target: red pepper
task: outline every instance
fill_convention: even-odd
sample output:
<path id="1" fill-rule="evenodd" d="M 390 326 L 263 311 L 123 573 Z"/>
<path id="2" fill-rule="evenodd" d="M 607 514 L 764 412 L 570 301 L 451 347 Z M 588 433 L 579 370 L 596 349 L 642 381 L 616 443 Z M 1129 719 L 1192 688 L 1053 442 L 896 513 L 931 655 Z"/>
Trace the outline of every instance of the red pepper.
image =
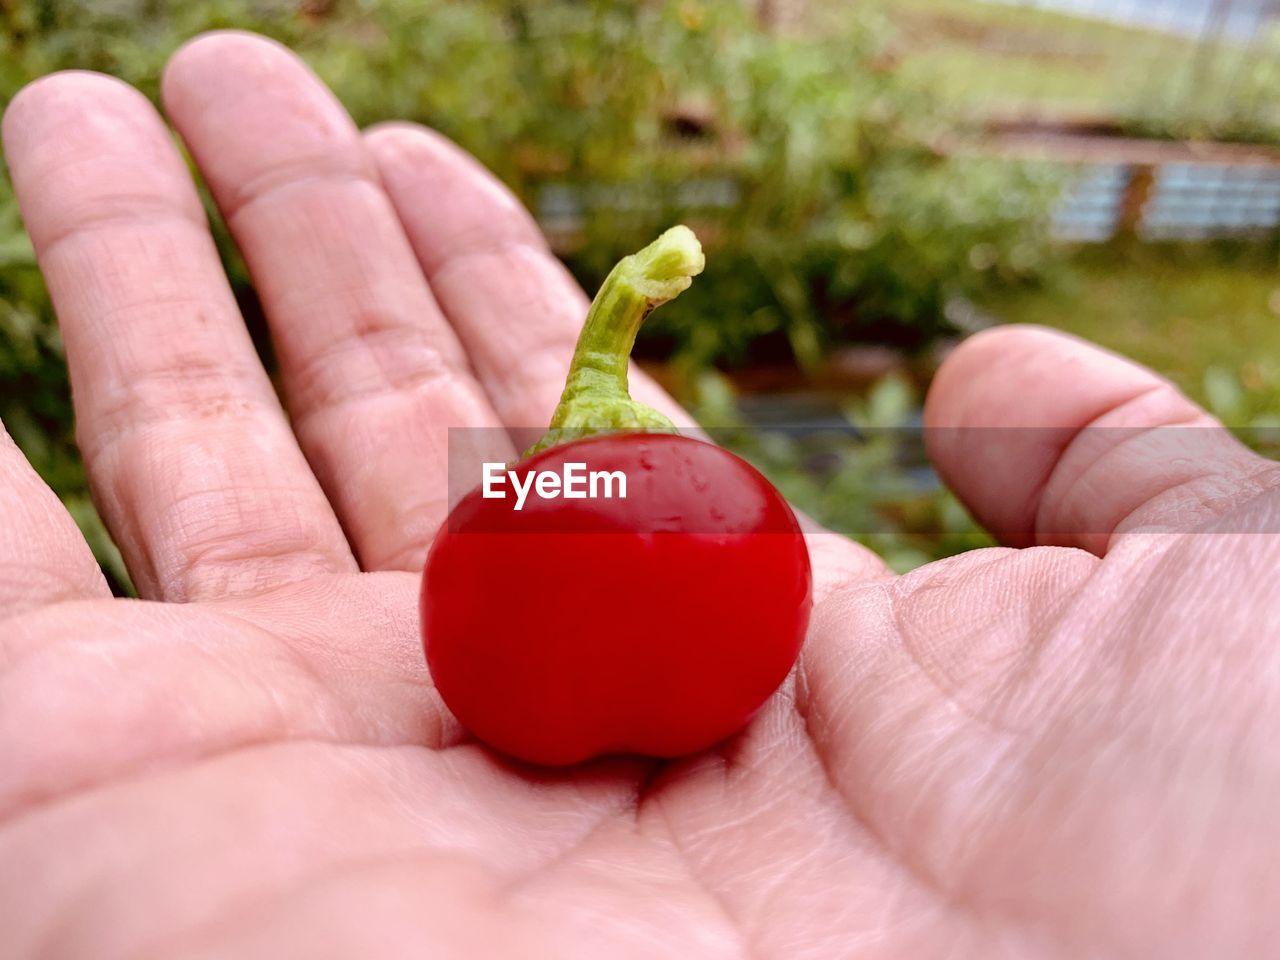
<path id="1" fill-rule="evenodd" d="M 740 730 L 789 673 L 803 640 L 811 605 L 811 576 L 805 542 L 789 505 L 758 471 L 728 451 L 698 439 L 677 435 L 666 417 L 630 399 L 625 374 L 637 327 L 650 311 L 687 287 L 704 262 L 693 233 L 679 226 L 614 268 L 591 307 L 562 399 L 547 434 L 512 471 L 463 497 L 439 532 L 427 557 L 422 596 L 422 624 L 429 668 L 444 702 L 475 736 L 512 757 L 560 766 L 615 752 L 674 757 L 709 747 Z"/>

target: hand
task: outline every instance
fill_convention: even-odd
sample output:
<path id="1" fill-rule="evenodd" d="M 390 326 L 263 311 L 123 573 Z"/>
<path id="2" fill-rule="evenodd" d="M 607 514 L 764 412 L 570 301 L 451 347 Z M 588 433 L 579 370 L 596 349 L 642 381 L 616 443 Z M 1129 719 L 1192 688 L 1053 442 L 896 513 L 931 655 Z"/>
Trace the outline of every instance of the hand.
<path id="1" fill-rule="evenodd" d="M 1016 549 L 978 550 L 895 579 L 867 552 L 829 533 L 811 537 L 818 589 L 812 631 L 796 674 L 744 734 L 712 753 L 669 764 L 619 759 L 559 773 L 517 768 L 465 738 L 432 691 L 417 638 L 416 589 L 425 544 L 443 515 L 446 425 L 490 426 L 497 456 L 515 452 L 502 427 L 546 424 L 586 303 L 513 199 L 469 158 L 428 130 L 394 124 L 360 135 L 327 90 L 289 53 L 259 38 L 224 33 L 199 39 L 176 54 L 163 81 L 166 109 L 212 190 L 256 280 L 278 355 L 287 416 L 254 352 L 219 264 L 189 175 L 161 120 L 140 94 L 102 75 L 56 74 L 23 91 L 4 117 L 6 155 L 66 339 L 82 448 L 98 500 L 146 601 L 112 600 L 71 520 L 6 439 L 0 461 L 0 958 L 390 957 L 1255 957 L 1275 949 L 1280 727 L 1279 539 L 1228 532 L 1262 528 L 1277 515 L 1276 470 L 1210 429 L 1212 458 L 1153 458 L 1133 431 L 1103 453 L 1079 428 L 1210 423 L 1155 376 L 1068 338 L 1027 328 L 990 332 L 963 345 L 938 377 L 927 411 L 935 460 L 955 490 Z M 636 395 L 678 411 L 638 374 Z M 1057 432 L 947 428 L 1051 425 Z"/>

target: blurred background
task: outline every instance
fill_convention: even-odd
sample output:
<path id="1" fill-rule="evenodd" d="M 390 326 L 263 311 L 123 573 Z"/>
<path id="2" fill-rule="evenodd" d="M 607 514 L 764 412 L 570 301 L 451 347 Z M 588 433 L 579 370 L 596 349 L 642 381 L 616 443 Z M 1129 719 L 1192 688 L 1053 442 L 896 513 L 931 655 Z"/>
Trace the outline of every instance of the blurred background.
<path id="1" fill-rule="evenodd" d="M 163 62 L 184 39 L 209 28 L 238 27 L 274 36 L 301 53 L 363 125 L 391 117 L 422 121 L 449 135 L 491 167 L 533 210 L 552 244 L 590 293 L 613 262 L 678 220 L 692 224 L 708 248 L 707 274 L 645 326 L 637 355 L 676 395 L 816 518 L 872 544 L 899 570 L 988 541 L 930 471 L 919 444 L 919 408 L 933 370 L 957 339 L 992 324 L 1027 320 L 1075 332 L 1151 365 L 1240 431 L 1280 424 L 1280 0 L 307 0 L 0 0 L 0 103 L 36 76 L 72 66 L 116 74 L 155 98 Z M 91 504 L 77 453 L 59 336 L 7 179 L 0 180 L 0 419 L 83 527 L 117 590 L 128 591 L 128 578 Z M 217 239 L 252 331 L 270 364 L 265 327 L 244 267 L 210 206 Z"/>

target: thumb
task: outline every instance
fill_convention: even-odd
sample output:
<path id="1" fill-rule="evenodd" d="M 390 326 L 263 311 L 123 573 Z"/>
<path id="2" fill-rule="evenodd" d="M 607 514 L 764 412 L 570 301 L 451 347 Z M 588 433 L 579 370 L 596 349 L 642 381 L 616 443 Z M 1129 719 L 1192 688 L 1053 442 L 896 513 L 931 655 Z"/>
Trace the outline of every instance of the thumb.
<path id="1" fill-rule="evenodd" d="M 1217 518 L 1280 483 L 1278 466 L 1246 449 L 1217 421 L 1182 395 L 1174 386 L 1147 369 L 1069 335 L 1031 326 L 1006 326 L 976 335 L 957 348 L 940 369 L 927 399 L 924 419 L 926 447 L 943 479 L 991 532 L 1009 545 L 1055 544 L 1080 547 L 1102 555 L 1116 534 L 1141 528 L 1191 530 Z"/>

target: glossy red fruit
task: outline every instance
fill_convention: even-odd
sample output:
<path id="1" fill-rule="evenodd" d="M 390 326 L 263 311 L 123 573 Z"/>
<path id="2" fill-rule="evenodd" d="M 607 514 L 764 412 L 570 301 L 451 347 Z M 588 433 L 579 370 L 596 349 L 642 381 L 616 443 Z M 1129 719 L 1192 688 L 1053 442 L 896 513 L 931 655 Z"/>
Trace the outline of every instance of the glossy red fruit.
<path id="1" fill-rule="evenodd" d="M 799 652 L 811 608 L 811 575 L 805 543 L 789 505 L 759 472 L 731 452 L 699 440 L 669 434 L 626 434 L 595 437 L 552 447 L 513 468 L 521 478 L 531 471 L 563 473 L 566 463 L 585 463 L 587 471 L 621 471 L 627 476 L 627 498 L 528 498 L 518 512 L 508 483 L 503 499 L 485 499 L 478 488 L 459 503 L 429 550 L 422 594 L 422 615 L 428 663 L 437 688 L 449 708 L 475 736 L 509 755 L 541 764 L 563 765 L 614 752 L 674 757 L 711 746 L 739 730 L 786 677 Z"/>

